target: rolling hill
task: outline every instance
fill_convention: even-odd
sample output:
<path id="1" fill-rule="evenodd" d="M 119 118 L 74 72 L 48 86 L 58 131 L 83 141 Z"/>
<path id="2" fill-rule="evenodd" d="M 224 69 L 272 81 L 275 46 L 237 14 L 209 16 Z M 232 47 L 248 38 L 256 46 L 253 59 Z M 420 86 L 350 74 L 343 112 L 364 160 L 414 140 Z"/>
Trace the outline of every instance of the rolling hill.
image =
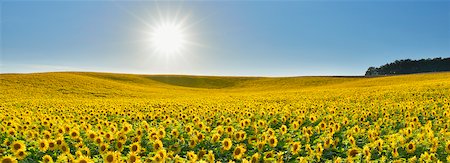
<path id="1" fill-rule="evenodd" d="M 171 98 L 198 95 L 210 96 L 215 95 L 234 95 L 270 93 L 309 92 L 340 90 L 340 91 L 351 90 L 361 91 L 370 88 L 374 91 L 382 90 L 387 87 L 392 88 L 401 88 L 406 84 L 414 84 L 416 87 L 434 85 L 436 84 L 447 89 L 450 87 L 450 73 L 440 73 L 420 74 L 370 78 L 362 77 L 229 77 L 207 76 L 162 75 L 145 75 L 125 74 L 103 73 L 79 72 L 54 72 L 50 73 L 14 74 L 0 74 L 0 88 L 2 99 L 23 98 L 31 98 L 35 99 L 44 98 L 118 98 L 152 98 L 156 97 L 160 98 L 165 97 Z"/>

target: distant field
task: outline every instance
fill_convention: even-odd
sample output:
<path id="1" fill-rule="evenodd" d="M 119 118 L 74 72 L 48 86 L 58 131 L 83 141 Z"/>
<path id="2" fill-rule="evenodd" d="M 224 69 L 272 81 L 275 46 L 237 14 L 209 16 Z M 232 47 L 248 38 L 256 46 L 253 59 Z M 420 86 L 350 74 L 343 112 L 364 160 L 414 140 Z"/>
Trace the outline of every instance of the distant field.
<path id="1" fill-rule="evenodd" d="M 216 161 L 227 162 L 231 160 L 239 162 L 305 162 L 348 161 L 363 162 L 388 160 L 407 161 L 450 162 L 450 73 L 438 73 L 377 77 L 224 77 L 168 75 L 139 75 L 102 73 L 62 72 L 60 73 L 0 74 L 0 158 L 16 159 L 20 162 L 37 162 L 35 160 L 67 162 L 71 161 L 104 162 L 125 161 L 132 162 L 138 160 L 152 162 L 201 161 L 212 162 Z"/>

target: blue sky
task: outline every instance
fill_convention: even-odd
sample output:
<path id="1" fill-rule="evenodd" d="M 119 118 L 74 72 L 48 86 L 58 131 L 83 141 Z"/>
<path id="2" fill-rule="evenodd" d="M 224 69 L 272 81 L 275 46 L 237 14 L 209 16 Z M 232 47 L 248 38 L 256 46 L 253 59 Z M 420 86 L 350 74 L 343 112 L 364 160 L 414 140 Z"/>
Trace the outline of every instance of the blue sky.
<path id="1" fill-rule="evenodd" d="M 363 75 L 368 66 L 378 66 L 399 59 L 416 59 L 438 57 L 450 57 L 450 1 L 288 1 L 284 2 L 266 1 L 261 2 L 225 1 L 186 1 L 182 2 L 128 1 L 4 1 L 0 3 L 1 11 L 1 53 L 0 72 L 89 71 L 150 74 L 238 75 L 261 76 L 340 75 Z M 185 45 L 185 51 L 177 55 L 165 56 L 154 52 L 146 39 L 151 26 L 169 20 L 176 21 L 184 19 L 189 39 L 193 44 Z"/>

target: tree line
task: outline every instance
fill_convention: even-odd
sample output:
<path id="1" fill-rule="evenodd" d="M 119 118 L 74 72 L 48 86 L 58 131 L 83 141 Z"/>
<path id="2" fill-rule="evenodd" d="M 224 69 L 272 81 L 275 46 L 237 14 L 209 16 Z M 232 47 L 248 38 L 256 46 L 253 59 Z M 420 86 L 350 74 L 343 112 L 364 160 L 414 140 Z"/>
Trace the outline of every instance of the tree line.
<path id="1" fill-rule="evenodd" d="M 438 57 L 440 58 L 435 58 L 431 59 L 431 58 L 426 59 L 414 60 L 409 59 L 397 60 L 391 63 L 386 64 L 379 67 L 369 67 L 364 76 L 392 75 L 401 74 L 423 73 L 428 72 L 433 72 L 450 71 L 450 57 L 448 58 L 444 58 Z"/>

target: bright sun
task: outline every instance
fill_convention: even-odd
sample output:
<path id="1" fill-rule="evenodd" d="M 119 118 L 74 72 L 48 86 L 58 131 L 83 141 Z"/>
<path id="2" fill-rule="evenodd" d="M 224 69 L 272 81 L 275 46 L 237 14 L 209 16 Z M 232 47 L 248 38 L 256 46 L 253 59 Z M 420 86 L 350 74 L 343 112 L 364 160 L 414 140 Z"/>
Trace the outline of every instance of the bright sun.
<path id="1" fill-rule="evenodd" d="M 160 53 L 169 54 L 180 53 L 184 47 L 185 42 L 186 42 L 185 38 L 185 34 L 181 26 L 181 25 L 173 23 L 163 23 L 154 27 L 152 32 L 151 35 L 151 43 L 155 51 Z"/>

